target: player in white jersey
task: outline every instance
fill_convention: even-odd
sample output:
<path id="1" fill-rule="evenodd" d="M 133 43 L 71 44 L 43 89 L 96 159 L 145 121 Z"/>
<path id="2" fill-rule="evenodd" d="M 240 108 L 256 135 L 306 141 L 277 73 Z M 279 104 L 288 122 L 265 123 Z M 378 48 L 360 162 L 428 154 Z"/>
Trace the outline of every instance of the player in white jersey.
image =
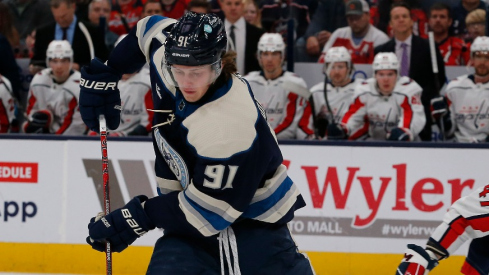
<path id="1" fill-rule="evenodd" d="M 330 48 L 326 54 L 325 59 L 325 64 L 322 71 L 325 75 L 325 81 L 317 84 L 311 88 L 311 98 L 310 102 L 313 107 L 314 116 L 314 125 L 316 129 L 316 135 L 320 138 L 325 138 L 327 126 L 331 124 L 339 123 L 348 109 L 352 101 L 355 87 L 361 80 L 352 79 L 352 74 L 354 69 L 350 54 L 344 46 Z"/>
<path id="2" fill-rule="evenodd" d="M 422 89 L 416 82 L 407 77 L 399 77 L 399 64 L 395 53 L 379 53 L 374 57 L 373 67 L 374 77 L 367 80 L 358 85 L 355 91 L 354 99 L 347 112 L 343 117 L 341 124 L 336 124 L 328 126 L 328 139 L 344 139 L 346 138 L 354 140 L 366 136 L 370 140 L 414 141 L 418 139 L 418 135 L 426 123 L 426 119 L 421 101 L 421 97 Z"/>
<path id="3" fill-rule="evenodd" d="M 10 81 L 4 76 L 0 75 L 0 133 L 8 133 L 10 129 L 12 123 L 15 118 L 14 114 L 15 108 L 15 104 Z"/>
<path id="4" fill-rule="evenodd" d="M 449 137 L 454 135 L 457 142 L 485 142 L 489 141 L 489 44 L 489 37 L 476 37 L 471 47 L 471 62 L 476 74 L 470 74 L 461 76 L 451 81 L 445 90 L 445 100 L 441 97 L 432 99 L 432 114 L 434 118 L 438 123 L 444 123 L 445 135 Z M 447 113 L 447 102 L 449 112 Z"/>
<path id="5" fill-rule="evenodd" d="M 48 133 L 64 135 L 81 135 L 86 133 L 87 129 L 81 117 L 78 107 L 80 76 L 78 71 L 72 70 L 73 58 L 73 52 L 70 44 L 66 40 L 60 41 L 54 40 L 48 45 L 46 63 L 50 66 L 35 75 L 30 85 L 30 89 L 27 101 L 27 111 L 26 109 L 27 120 L 23 126 L 24 133 Z"/>
<path id="6" fill-rule="evenodd" d="M 465 241 L 471 241 L 467 257 L 460 273 L 468 275 L 489 275 L 489 185 L 477 189 L 469 195 L 461 198 L 453 203 L 448 211 L 444 216 L 443 221 L 435 230 L 427 242 L 426 249 L 414 244 L 409 244 L 403 259 L 396 272 L 397 275 L 411 274 L 412 275 L 421 275 L 426 274 L 438 265 L 438 261 L 447 258 L 456 251 Z"/>
<path id="7" fill-rule="evenodd" d="M 285 56 L 285 45 L 280 34 L 274 33 L 264 33 L 260 39 L 258 45 L 258 59 L 262 70 L 251 72 L 244 77 L 248 81 L 251 88 L 257 101 L 262 105 L 266 112 L 268 122 L 274 130 L 278 139 L 304 139 L 313 136 L 311 109 L 308 101 L 309 95 L 305 81 L 300 77 L 291 72 L 285 71 L 282 68 L 283 61 Z M 295 89 L 287 87 L 286 83 L 293 83 L 297 86 L 303 88 L 302 90 Z"/>

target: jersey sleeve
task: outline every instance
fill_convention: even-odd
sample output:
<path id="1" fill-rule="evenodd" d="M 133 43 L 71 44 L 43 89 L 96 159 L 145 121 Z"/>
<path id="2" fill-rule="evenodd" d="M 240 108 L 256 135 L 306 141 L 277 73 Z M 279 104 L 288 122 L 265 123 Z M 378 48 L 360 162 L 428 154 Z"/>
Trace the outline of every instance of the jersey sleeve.
<path id="1" fill-rule="evenodd" d="M 365 101 L 365 97 L 363 91 L 357 91 L 351 104 L 348 110 L 343 117 L 340 123 L 347 129 L 348 139 L 353 140 L 357 139 L 365 135 L 368 131 L 368 122 L 366 118 L 367 112 Z M 361 84 L 364 85 L 369 85 L 367 84 Z"/>
<path id="2" fill-rule="evenodd" d="M 472 239 L 481 238 L 489 235 L 489 185 L 477 189 L 469 195 L 461 198 L 452 204 L 449 210 L 445 215 L 441 224 L 435 229 L 428 242 L 427 248 L 436 252 L 440 255 L 447 257 L 452 254 L 465 242 Z"/>
<path id="3" fill-rule="evenodd" d="M 403 128 L 409 131 L 414 139 L 421 132 L 424 127 L 426 123 L 426 118 L 423 106 L 421 102 L 421 96 L 422 90 L 420 86 L 414 81 L 409 79 L 408 82 L 404 83 L 405 87 L 405 96 L 400 103 L 401 112 L 401 116 L 399 119 L 398 127 Z"/>
<path id="4" fill-rule="evenodd" d="M 138 22 L 136 27 L 132 29 L 129 33 L 112 51 L 107 62 L 107 65 L 123 74 L 128 73 L 133 73 L 137 71 L 147 62 L 151 59 L 151 54 L 150 49 L 154 37 L 163 43 L 166 38 L 166 30 L 172 27 L 177 20 L 156 15 L 143 18 Z"/>

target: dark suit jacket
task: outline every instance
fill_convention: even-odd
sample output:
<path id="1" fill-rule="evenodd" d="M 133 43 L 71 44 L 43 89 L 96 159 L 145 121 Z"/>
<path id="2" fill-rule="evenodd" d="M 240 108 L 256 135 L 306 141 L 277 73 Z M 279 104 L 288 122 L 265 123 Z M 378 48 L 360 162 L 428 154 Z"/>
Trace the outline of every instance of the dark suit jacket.
<path id="1" fill-rule="evenodd" d="M 258 44 L 260 37 L 265 33 L 264 30 L 250 24 L 246 22 L 246 30 L 245 61 L 245 72 L 239 72 L 245 75 L 252 71 L 257 71 L 262 70 L 258 62 L 257 56 L 256 56 Z"/>
<path id="2" fill-rule="evenodd" d="M 420 134 L 421 140 L 431 140 L 431 127 L 432 121 L 430 111 L 430 101 L 440 93 L 436 88 L 435 80 L 440 85 L 437 87 L 441 88 L 446 81 L 445 67 L 444 64 L 443 59 L 439 51 L 438 47 L 435 47 L 437 57 L 438 71 L 438 78 L 435 79 L 435 76 L 432 69 L 429 41 L 418 36 L 412 35 L 412 43 L 410 59 L 409 77 L 418 83 L 423 90 L 421 99 L 424 107 L 427 120 L 425 128 Z M 391 39 L 390 41 L 378 46 L 374 50 L 375 54 L 382 52 L 391 52 L 395 53 L 395 39 Z"/>
<path id="3" fill-rule="evenodd" d="M 36 30 L 36 39 L 34 47 L 34 55 L 31 60 L 31 64 L 39 65 L 46 67 L 45 61 L 46 59 L 46 51 L 50 42 L 55 38 L 55 27 L 56 23 L 49 24 Z M 78 21 L 77 20 L 72 45 L 74 58 L 74 62 L 79 64 L 81 66 L 89 64 L 91 60 L 89 48 L 89 45 L 85 36 L 78 25 Z M 108 57 L 109 52 L 104 42 L 105 40 L 103 36 L 97 28 L 88 23 L 84 23 L 91 37 L 94 49 L 95 56 L 105 61 Z"/>

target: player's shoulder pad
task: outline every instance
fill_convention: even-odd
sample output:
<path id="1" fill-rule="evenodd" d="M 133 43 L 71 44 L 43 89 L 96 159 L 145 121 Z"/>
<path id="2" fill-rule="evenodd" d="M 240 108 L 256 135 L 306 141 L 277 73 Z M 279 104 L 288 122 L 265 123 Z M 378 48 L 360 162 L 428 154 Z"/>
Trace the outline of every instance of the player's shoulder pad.
<path id="1" fill-rule="evenodd" d="M 51 69 L 49 68 L 45 68 L 47 69 L 44 69 L 35 74 L 30 84 L 31 86 L 34 85 L 42 84 L 46 85 L 50 85 L 51 82 L 52 84 L 52 78 L 50 77 Z"/>
<path id="2" fill-rule="evenodd" d="M 78 84 L 80 83 L 81 75 L 82 74 L 78 71 L 74 70 L 72 74 L 70 75 L 69 80 Z"/>
<path id="3" fill-rule="evenodd" d="M 138 44 L 141 50 L 146 57 L 148 62 L 150 57 L 149 54 L 150 45 L 153 38 L 157 38 L 162 43 L 164 43 L 166 39 L 166 34 L 162 33 L 165 29 L 169 30 L 172 25 L 178 21 L 171 18 L 164 17 L 159 15 L 154 15 L 152 16 L 148 16 L 138 21 L 136 28 L 136 35 L 138 39 Z"/>
<path id="4" fill-rule="evenodd" d="M 412 79 L 406 76 L 402 76 L 404 77 L 400 77 L 396 84 L 395 91 L 403 94 L 410 95 L 422 92 L 422 89 L 419 84 Z"/>
<path id="5" fill-rule="evenodd" d="M 183 125 L 188 129 L 188 143 L 193 146 L 199 155 L 206 158 L 221 159 L 225 159 L 230 157 L 237 153 L 248 150 L 252 145 L 257 135 L 255 127 L 258 117 L 258 111 L 247 85 L 245 81 L 233 75 L 232 80 L 232 84 L 228 92 L 218 99 L 203 105 L 183 121 Z"/>
<path id="6" fill-rule="evenodd" d="M 11 83 L 9 79 L 2 75 L 0 75 L 0 84 L 3 83 L 5 84 L 6 88 L 10 93 L 12 92 L 12 88 Z M 0 85 L 0 87 L 4 87 L 5 89 L 4 85 Z"/>
<path id="7" fill-rule="evenodd" d="M 264 78 L 260 75 L 260 71 L 254 71 L 250 72 L 246 75 L 242 77 L 248 81 L 248 82 L 251 81 L 257 81 L 261 79 L 263 79 Z"/>
<path id="8" fill-rule="evenodd" d="M 311 87 L 311 90 L 310 88 L 311 93 L 322 93 L 324 89 L 324 82 L 321 82 Z"/>
<path id="9" fill-rule="evenodd" d="M 307 85 L 304 79 L 298 75 L 292 72 L 286 71 L 285 71 L 282 77 L 284 80 L 290 81 L 296 83 L 296 84 L 305 88 L 307 88 Z"/>
<path id="10" fill-rule="evenodd" d="M 446 89 L 445 89 L 447 93 L 452 89 L 461 88 L 465 88 L 472 87 L 474 86 L 474 82 L 470 79 L 467 77 L 469 76 L 468 74 L 466 75 L 458 76 L 458 77 L 450 81 L 447 85 Z"/>

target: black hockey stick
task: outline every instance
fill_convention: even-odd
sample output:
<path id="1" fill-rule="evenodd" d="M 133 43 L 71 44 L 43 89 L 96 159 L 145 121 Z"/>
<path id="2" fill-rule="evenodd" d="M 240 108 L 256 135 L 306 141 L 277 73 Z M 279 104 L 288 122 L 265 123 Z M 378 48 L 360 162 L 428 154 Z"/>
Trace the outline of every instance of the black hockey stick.
<path id="1" fill-rule="evenodd" d="M 427 34 L 429 34 L 429 38 L 430 52 L 431 58 L 432 68 L 434 75 L 434 81 L 436 93 L 439 97 L 440 95 L 440 84 L 438 81 L 438 67 L 436 54 L 435 47 L 434 35 L 432 31 L 431 31 Z M 445 130 L 443 118 L 441 116 L 440 121 L 440 132 L 441 140 L 445 142 Z M 431 111 L 430 114 L 431 116 Z"/>

